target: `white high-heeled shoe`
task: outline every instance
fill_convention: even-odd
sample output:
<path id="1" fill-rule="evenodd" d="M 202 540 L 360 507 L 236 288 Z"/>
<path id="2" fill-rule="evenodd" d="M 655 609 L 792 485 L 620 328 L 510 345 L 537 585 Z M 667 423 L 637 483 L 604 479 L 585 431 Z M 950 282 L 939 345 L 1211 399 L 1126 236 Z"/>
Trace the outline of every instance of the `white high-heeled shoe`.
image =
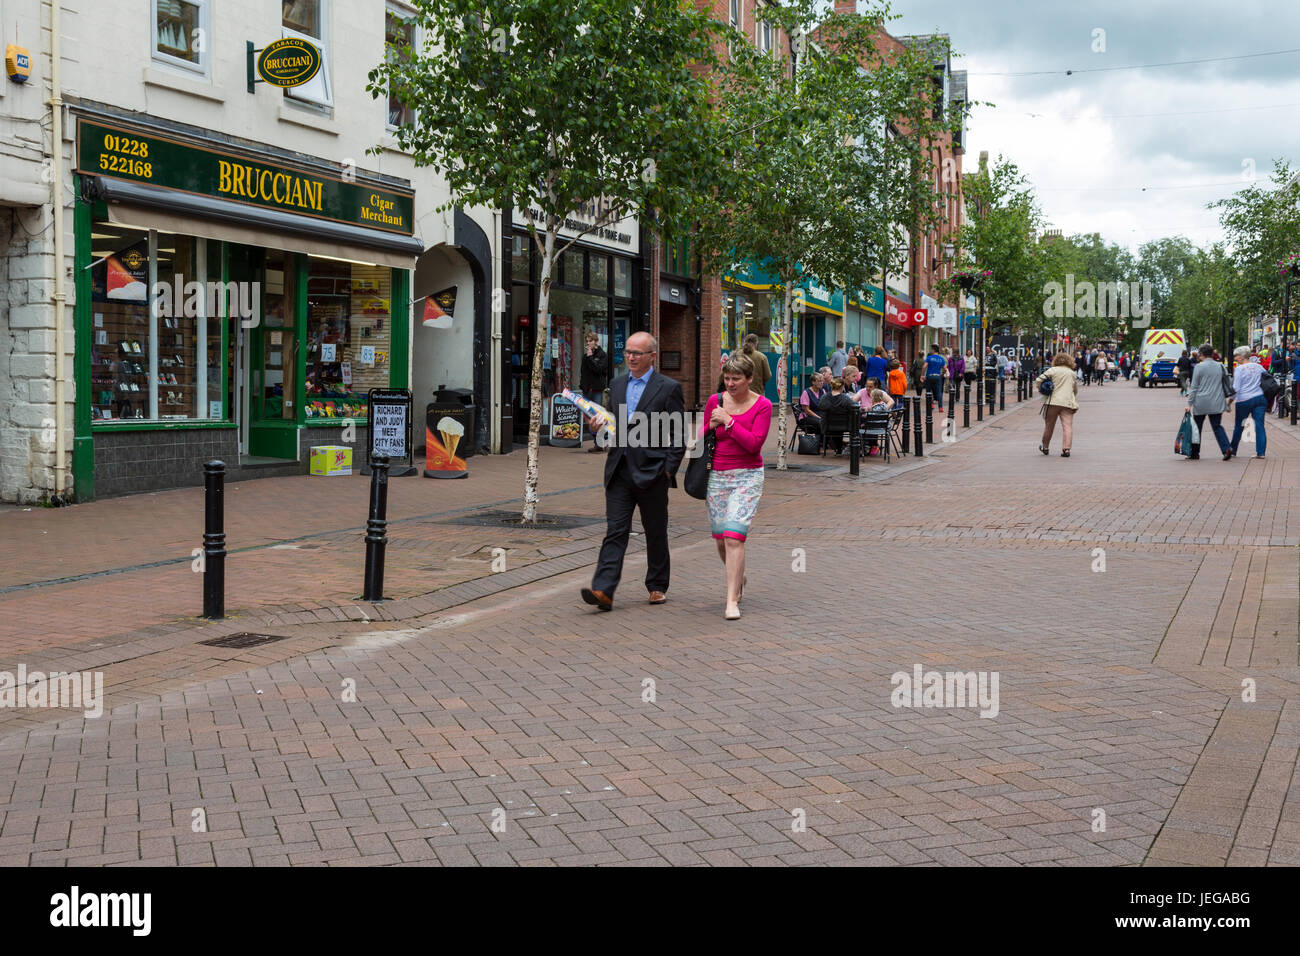
<path id="1" fill-rule="evenodd" d="M 737 607 L 734 611 L 729 609 L 724 612 L 724 619 L 730 621 L 739 620 L 741 616 L 739 609 Z"/>

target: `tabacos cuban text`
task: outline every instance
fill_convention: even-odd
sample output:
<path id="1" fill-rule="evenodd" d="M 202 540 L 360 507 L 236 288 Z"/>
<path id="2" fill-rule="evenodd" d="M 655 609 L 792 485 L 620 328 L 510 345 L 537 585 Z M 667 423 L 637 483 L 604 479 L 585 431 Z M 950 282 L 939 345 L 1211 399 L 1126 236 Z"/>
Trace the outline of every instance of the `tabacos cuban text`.
<path id="1" fill-rule="evenodd" d="M 147 936 L 151 933 L 151 893 L 82 893 L 75 884 L 68 893 L 54 894 L 51 898 L 50 926 L 61 928 L 96 927 L 130 927 L 136 937 Z"/>
<path id="2" fill-rule="evenodd" d="M 914 666 L 912 675 L 901 670 L 891 676 L 891 702 L 894 707 L 955 708 L 980 707 L 980 718 L 994 718 L 999 712 L 999 672 L 924 672 L 919 663 Z"/>
<path id="3" fill-rule="evenodd" d="M 203 314 L 210 318 L 220 317 L 223 303 L 228 307 L 228 316 L 238 316 L 244 328 L 256 327 L 260 322 L 261 282 L 186 281 L 184 275 L 177 273 L 172 282 L 160 280 L 153 285 L 151 299 L 155 315 L 162 317 L 181 317 L 196 318 Z"/>
<path id="4" fill-rule="evenodd" d="M 25 664 L 19 664 L 17 672 L 0 671 L 0 708 L 11 707 L 20 708 L 33 707 L 81 709 L 85 718 L 99 718 L 103 712 L 103 672 L 53 672 L 48 674 L 38 671 L 28 672 Z"/>

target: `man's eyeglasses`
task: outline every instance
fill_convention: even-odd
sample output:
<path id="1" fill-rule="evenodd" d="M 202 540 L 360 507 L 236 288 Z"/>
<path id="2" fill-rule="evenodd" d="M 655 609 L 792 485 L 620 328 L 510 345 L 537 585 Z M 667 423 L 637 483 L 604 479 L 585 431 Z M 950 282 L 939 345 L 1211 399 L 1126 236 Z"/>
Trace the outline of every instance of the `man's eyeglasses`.
<path id="1" fill-rule="evenodd" d="M 624 350 L 624 355 L 630 357 L 635 357 L 655 354 L 653 350 L 644 351 L 628 350 Z"/>

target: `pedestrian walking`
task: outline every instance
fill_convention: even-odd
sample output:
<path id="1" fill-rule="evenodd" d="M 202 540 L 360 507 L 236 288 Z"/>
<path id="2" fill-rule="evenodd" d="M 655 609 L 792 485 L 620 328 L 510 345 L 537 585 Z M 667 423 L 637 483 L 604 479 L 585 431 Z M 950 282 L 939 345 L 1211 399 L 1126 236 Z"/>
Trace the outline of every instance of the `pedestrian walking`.
<path id="1" fill-rule="evenodd" d="M 608 356 L 599 345 L 599 335 L 594 331 L 587 331 L 585 338 L 585 351 L 580 368 L 580 388 L 585 398 L 600 405 L 604 400 L 604 391 L 608 382 Z M 595 453 L 603 450 L 593 441 L 592 446 L 587 449 L 587 453 Z M 594 430 L 591 434 L 594 440 Z"/>
<path id="2" fill-rule="evenodd" d="M 722 369 L 727 390 L 710 398 L 706 407 L 709 422 L 701 428 L 701 438 L 708 428 L 713 428 L 717 442 L 709 478 L 706 502 L 712 535 L 726 571 L 725 620 L 740 619 L 739 605 L 745 585 L 745 543 L 762 493 L 764 474 L 762 449 L 771 425 L 772 405 L 768 399 L 751 390 L 752 366 L 743 356 L 730 362 Z"/>
<path id="3" fill-rule="evenodd" d="M 634 510 L 639 510 L 644 531 L 647 557 L 646 585 L 649 604 L 665 604 L 670 574 L 670 560 L 668 540 L 668 489 L 676 486 L 676 474 L 685 452 L 684 443 L 661 447 L 643 447 L 645 443 L 629 444 L 627 434 L 620 430 L 609 444 L 604 477 L 607 528 L 590 588 L 582 588 L 581 599 L 603 611 L 611 610 L 616 589 L 620 581 Z M 611 410 L 620 421 L 633 422 L 636 414 L 642 422 L 655 412 L 685 416 L 681 384 L 656 370 L 657 341 L 647 332 L 637 332 L 628 338 L 624 354 L 627 370 L 611 383 Z M 657 436 L 663 433 L 681 435 L 679 430 L 628 427 L 629 433 Z"/>
<path id="4" fill-rule="evenodd" d="M 844 349 L 844 341 L 837 341 L 835 350 L 830 357 L 829 364 L 831 371 L 833 377 L 841 377 L 844 369 L 848 361 L 848 356 Z"/>
<path id="5" fill-rule="evenodd" d="M 897 358 L 890 359 L 887 379 L 888 391 L 894 402 L 901 402 L 906 395 L 907 381 L 906 374 L 902 369 L 901 364 Z"/>
<path id="6" fill-rule="evenodd" d="M 753 364 L 753 389 L 760 394 L 764 393 L 766 384 L 772 377 L 770 365 L 766 356 L 758 347 L 758 335 L 751 333 L 746 336 L 742 353 Z M 724 389 L 720 388 L 719 392 Z"/>
<path id="7" fill-rule="evenodd" d="M 963 379 L 966 369 L 966 362 L 959 349 L 953 348 L 948 361 L 948 377 L 954 390 Z"/>
<path id="8" fill-rule="evenodd" d="M 1183 349 L 1181 355 L 1177 361 L 1176 366 L 1180 395 L 1185 397 L 1186 396 L 1189 383 L 1192 372 L 1192 363 L 1187 349 Z"/>
<path id="9" fill-rule="evenodd" d="M 873 354 L 867 361 L 867 366 L 864 373 L 867 378 L 876 378 L 882 381 L 886 379 L 888 371 L 888 359 L 882 346 L 877 346 L 874 350 Z"/>
<path id="10" fill-rule="evenodd" d="M 967 348 L 965 354 L 963 361 L 963 379 L 965 384 L 969 385 L 973 385 L 977 376 L 980 364 L 972 348 Z"/>
<path id="11" fill-rule="evenodd" d="M 1243 436 L 1245 419 L 1253 419 L 1256 457 L 1263 460 L 1266 450 L 1265 420 L 1268 403 L 1261 385 L 1262 376 L 1269 374 L 1260 362 L 1246 361 L 1244 354 L 1249 350 L 1243 345 L 1234 351 L 1238 362 L 1233 374 L 1233 388 L 1235 395 L 1235 421 L 1230 447 L 1230 455 L 1236 456 Z"/>
<path id="12" fill-rule="evenodd" d="M 930 346 L 930 353 L 925 360 L 925 387 L 929 392 L 938 410 L 943 412 L 943 393 L 942 388 L 946 365 L 937 343 Z"/>
<path id="13" fill-rule="evenodd" d="M 1065 352 L 1056 354 L 1051 366 L 1040 374 L 1032 384 L 1038 389 L 1046 379 L 1052 382 L 1050 394 L 1046 395 L 1041 411 L 1045 421 L 1044 431 L 1038 450 L 1045 455 L 1050 454 L 1050 444 L 1058 419 L 1061 425 L 1061 457 L 1067 458 L 1071 456 L 1074 414 L 1078 409 L 1076 372 L 1074 360 Z"/>
<path id="14" fill-rule="evenodd" d="M 1094 363 L 1095 377 L 1099 385 L 1104 385 L 1108 368 L 1108 363 L 1107 358 L 1104 352 L 1098 350 Z"/>
<path id="15" fill-rule="evenodd" d="M 909 379 L 917 395 L 921 395 L 925 387 L 926 365 L 926 358 L 918 351 L 910 364 Z"/>
<path id="16" fill-rule="evenodd" d="M 1232 452 L 1228 438 L 1221 424 L 1221 416 L 1228 410 L 1232 397 L 1232 388 L 1226 369 L 1213 358 L 1214 350 L 1212 346 L 1203 345 L 1200 350 L 1200 358 L 1193 370 L 1188 395 L 1186 411 L 1192 414 L 1199 433 L 1207 416 L 1225 462 L 1231 458 Z M 1187 460 L 1200 460 L 1200 442 L 1191 444 L 1191 454 Z"/>

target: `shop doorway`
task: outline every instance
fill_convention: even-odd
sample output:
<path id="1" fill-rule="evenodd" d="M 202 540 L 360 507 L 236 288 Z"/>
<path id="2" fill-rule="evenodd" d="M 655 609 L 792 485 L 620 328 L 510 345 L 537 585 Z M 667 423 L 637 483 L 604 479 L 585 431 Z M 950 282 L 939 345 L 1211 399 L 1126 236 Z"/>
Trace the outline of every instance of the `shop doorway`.
<path id="1" fill-rule="evenodd" d="M 298 393 L 300 346 L 294 322 L 293 261 L 289 253 L 236 246 L 229 250 L 229 282 L 250 283 L 250 299 L 256 290 L 258 310 L 255 319 L 231 318 L 235 396 L 231 396 L 239 422 L 239 448 L 242 465 L 298 460 Z"/>

